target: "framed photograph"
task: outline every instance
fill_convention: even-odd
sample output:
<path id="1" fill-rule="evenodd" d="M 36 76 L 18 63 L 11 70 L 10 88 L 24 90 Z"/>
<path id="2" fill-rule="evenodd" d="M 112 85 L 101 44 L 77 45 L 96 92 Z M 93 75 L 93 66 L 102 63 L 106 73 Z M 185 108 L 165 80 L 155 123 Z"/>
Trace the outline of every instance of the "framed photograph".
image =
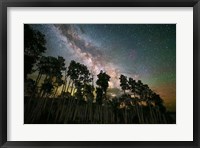
<path id="1" fill-rule="evenodd" d="M 135 0 L 111 0 L 105 1 L 101 0 L 96 2 L 88 0 L 65 0 L 57 1 L 39 0 L 21 1 L 9 0 L 0 2 L 1 17 L 0 60 L 1 58 L 0 81 L 0 103 L 1 107 L 0 114 L 0 147 L 78 147 L 116 147 L 199 147 L 199 92 L 199 66 L 200 4 L 199 0 L 166 0 L 162 1 L 144 0 L 139 1 Z"/>

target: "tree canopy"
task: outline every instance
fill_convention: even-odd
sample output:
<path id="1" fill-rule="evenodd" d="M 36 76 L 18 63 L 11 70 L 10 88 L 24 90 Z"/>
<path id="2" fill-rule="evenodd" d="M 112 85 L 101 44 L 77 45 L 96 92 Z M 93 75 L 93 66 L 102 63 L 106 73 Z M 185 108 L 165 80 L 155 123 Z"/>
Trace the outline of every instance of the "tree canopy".
<path id="1" fill-rule="evenodd" d="M 27 24 L 25 24 L 24 27 L 24 62 L 24 78 L 27 78 L 27 74 L 30 74 L 32 71 L 33 66 L 46 50 L 45 44 L 46 44 L 45 36 L 41 32 L 34 30 L 33 30 L 31 26 Z"/>

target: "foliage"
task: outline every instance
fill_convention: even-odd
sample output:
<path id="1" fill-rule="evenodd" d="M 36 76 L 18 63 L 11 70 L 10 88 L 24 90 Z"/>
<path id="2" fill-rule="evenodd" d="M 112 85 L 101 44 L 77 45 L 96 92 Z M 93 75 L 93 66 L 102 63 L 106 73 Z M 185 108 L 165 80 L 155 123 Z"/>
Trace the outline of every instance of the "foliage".
<path id="1" fill-rule="evenodd" d="M 43 52 L 44 53 L 46 49 L 45 45 L 46 43 L 45 37 L 41 32 L 34 30 L 33 30 L 31 26 L 27 24 L 25 24 L 24 27 L 24 62 L 24 76 L 25 80 L 27 78 L 27 74 L 29 74 L 31 73 L 34 66 L 34 65 L 41 56 Z"/>
<path id="2" fill-rule="evenodd" d="M 122 75 L 121 75 L 119 79 L 120 79 L 120 85 L 122 89 L 124 92 L 125 95 L 125 91 L 129 89 L 128 81 L 126 76 Z"/>

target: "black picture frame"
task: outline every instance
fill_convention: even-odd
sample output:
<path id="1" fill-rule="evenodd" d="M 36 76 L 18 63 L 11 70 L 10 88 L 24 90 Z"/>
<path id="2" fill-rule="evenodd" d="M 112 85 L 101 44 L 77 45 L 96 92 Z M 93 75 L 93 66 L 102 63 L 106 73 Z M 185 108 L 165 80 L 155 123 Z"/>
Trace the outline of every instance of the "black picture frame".
<path id="1" fill-rule="evenodd" d="M 199 114 L 200 115 L 199 87 L 200 81 L 199 82 L 200 66 L 200 8 L 200 4 L 199 0 L 123 0 L 98 0 L 96 1 L 90 0 L 30 0 L 0 0 L 0 13 L 1 11 L 0 20 L 0 81 L 0 146 L 8 148 L 11 147 L 164 147 L 168 147 L 172 148 L 179 147 L 189 148 L 200 147 L 200 130 L 199 126 L 200 120 Z M 116 142 L 108 141 L 87 141 L 83 142 L 77 141 L 65 141 L 60 142 L 56 141 L 7 141 L 7 8 L 10 7 L 86 7 L 91 7 L 193 7 L 193 89 L 193 137 L 194 137 L 193 141 L 151 141 L 153 142 L 145 141 L 120 141 Z"/>

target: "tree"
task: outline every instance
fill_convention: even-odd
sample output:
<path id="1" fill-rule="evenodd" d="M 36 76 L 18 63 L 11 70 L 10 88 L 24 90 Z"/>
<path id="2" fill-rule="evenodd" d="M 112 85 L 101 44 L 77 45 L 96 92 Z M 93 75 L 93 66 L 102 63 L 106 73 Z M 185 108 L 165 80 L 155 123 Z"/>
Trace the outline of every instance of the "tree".
<path id="1" fill-rule="evenodd" d="M 65 65 L 64 60 L 65 62 L 64 58 L 59 56 L 58 58 L 53 57 L 51 56 L 47 56 L 49 57 L 42 56 L 38 64 L 37 65 L 39 73 L 40 74 L 45 74 L 47 78 L 53 79 L 51 78 L 56 77 L 62 77 L 62 71 L 65 70 Z"/>
<path id="2" fill-rule="evenodd" d="M 34 83 L 35 85 L 35 81 L 29 78 L 29 79 L 26 80 L 24 84 L 24 95 L 26 96 L 30 96 L 32 94 L 33 90 L 35 90 L 36 89 Z"/>
<path id="3" fill-rule="evenodd" d="M 75 81 L 75 85 L 77 89 L 77 91 L 75 93 L 75 97 L 80 100 L 83 99 L 83 93 L 82 92 L 83 84 L 77 80 Z"/>
<path id="4" fill-rule="evenodd" d="M 64 81 L 62 80 L 63 74 L 62 76 L 62 72 L 66 70 L 65 63 L 65 59 L 63 57 L 59 56 L 57 57 L 59 58 L 52 60 L 55 62 L 51 63 L 51 65 L 53 69 L 51 72 L 52 73 L 51 76 L 52 74 L 52 79 L 55 78 L 55 80 L 54 84 L 56 84 L 56 92 L 55 90 L 56 94 L 55 92 L 56 95 L 58 87 L 60 87 L 63 83 L 64 85 Z M 55 95 L 53 96 L 55 97 Z"/>
<path id="5" fill-rule="evenodd" d="M 103 95 L 103 90 L 101 88 L 97 87 L 96 90 L 96 101 L 100 106 L 102 104 L 103 100 L 102 101 Z"/>
<path id="6" fill-rule="evenodd" d="M 94 97 L 93 90 L 94 92 L 94 87 L 93 86 L 89 84 L 85 84 L 84 86 L 83 93 L 88 102 L 93 102 Z"/>
<path id="7" fill-rule="evenodd" d="M 25 80 L 27 78 L 27 74 L 29 74 L 31 73 L 34 66 L 35 63 L 36 65 L 37 60 L 39 60 L 42 54 L 43 53 L 44 53 L 46 49 L 45 45 L 46 43 L 45 36 L 40 32 L 33 29 L 32 28 L 30 25 L 26 24 L 24 26 L 24 76 Z"/>
<path id="8" fill-rule="evenodd" d="M 69 84 L 68 82 L 67 93 L 69 88 L 69 87 L 71 84 L 72 83 L 73 83 L 77 80 L 79 76 L 79 72 L 78 65 L 73 59 L 70 63 L 69 68 L 68 66 L 67 77 L 70 77 Z M 73 87 L 73 84 L 72 85 Z"/>
<path id="9" fill-rule="evenodd" d="M 37 77 L 35 85 L 38 86 L 40 80 L 42 75 L 45 75 L 44 82 L 42 85 L 48 81 L 49 83 L 53 85 L 54 81 L 57 81 L 57 79 L 61 79 L 62 77 L 62 71 L 65 70 L 65 65 L 64 60 L 65 62 L 64 58 L 60 57 L 57 58 L 49 56 L 48 57 L 42 56 L 40 60 L 37 64 L 38 69 L 39 73 L 38 71 L 38 77 Z M 46 85 L 44 85 L 44 86 L 42 86 L 44 90 L 44 88 L 46 86 L 48 85 Z M 40 95 L 42 91 L 43 91 L 41 88 L 40 93 Z"/>
<path id="10" fill-rule="evenodd" d="M 55 97 L 57 93 L 59 87 L 63 84 L 64 84 L 64 82 L 61 77 L 56 77 L 56 81 L 54 82 L 53 86 L 56 87 L 55 91 L 53 95 L 53 97 L 51 101 L 51 105 L 49 109 L 49 112 L 47 120 L 49 120 L 50 115 L 52 111 L 52 108 L 54 103 Z"/>
<path id="11" fill-rule="evenodd" d="M 54 88 L 53 84 L 48 80 L 45 80 L 41 87 L 41 98 L 46 97 L 48 97 L 46 96 L 53 92 L 53 88 Z"/>
<path id="12" fill-rule="evenodd" d="M 128 81 L 126 76 L 122 75 L 121 75 L 119 79 L 120 79 L 120 85 L 122 89 L 124 92 L 125 95 L 125 91 L 129 89 Z"/>
<path id="13" fill-rule="evenodd" d="M 137 81 L 133 80 L 133 78 L 129 78 L 129 82 L 128 80 L 129 87 L 131 91 L 134 95 L 135 98 L 136 90 L 136 82 Z"/>
<path id="14" fill-rule="evenodd" d="M 55 86 L 55 89 L 56 87 L 53 97 L 54 99 L 57 93 L 58 89 L 58 88 L 64 84 L 64 82 L 60 76 L 56 77 L 56 80 L 53 85 Z"/>
<path id="15" fill-rule="evenodd" d="M 90 73 L 86 66 L 77 62 L 76 62 L 72 60 L 70 63 L 69 68 L 68 66 L 67 76 L 71 77 L 70 78 L 70 81 L 68 85 L 67 92 L 68 90 L 68 89 L 72 82 L 72 87 L 73 87 L 75 83 L 75 87 L 76 87 L 78 93 L 84 93 L 82 92 L 84 88 L 83 88 L 86 84 L 88 85 L 91 81 L 92 83 L 92 78 Z M 71 88 L 71 93 L 73 93 L 73 92 L 74 87 L 72 90 Z"/>
<path id="16" fill-rule="evenodd" d="M 103 92 L 105 95 L 106 96 L 108 85 L 109 87 L 109 83 L 108 83 L 110 79 L 110 76 L 105 73 L 107 72 L 103 72 L 102 69 L 98 75 L 97 74 L 98 79 L 97 79 L 96 83 L 103 91 Z"/>
<path id="17" fill-rule="evenodd" d="M 147 84 L 143 84 L 145 85 L 142 85 L 142 90 L 141 94 L 143 99 L 147 99 L 148 95 L 149 88 Z"/>
<path id="18" fill-rule="evenodd" d="M 142 91 L 143 87 L 142 89 L 143 85 L 143 84 L 141 80 L 138 80 L 136 84 L 136 92 L 137 94 L 140 98 L 141 100 L 142 96 Z"/>
<path id="19" fill-rule="evenodd" d="M 152 101 L 154 101 L 155 105 L 155 106 L 159 106 L 163 104 L 163 100 L 161 99 L 160 95 L 159 95 L 155 93 L 153 93 L 152 97 Z"/>

